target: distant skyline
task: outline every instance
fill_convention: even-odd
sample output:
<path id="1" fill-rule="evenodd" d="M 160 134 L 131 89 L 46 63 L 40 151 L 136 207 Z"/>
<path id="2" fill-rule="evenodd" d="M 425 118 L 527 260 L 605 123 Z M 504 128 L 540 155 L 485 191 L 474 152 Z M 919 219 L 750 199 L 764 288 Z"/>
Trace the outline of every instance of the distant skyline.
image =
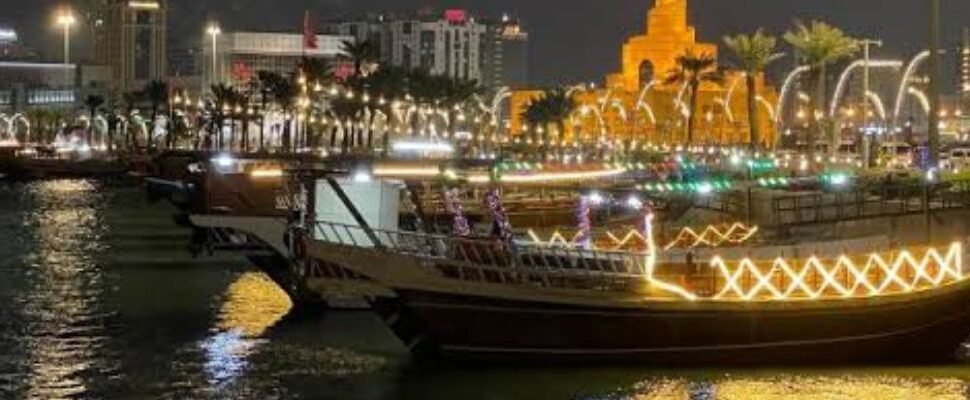
<path id="1" fill-rule="evenodd" d="M 589 0 L 214 0 L 170 0 L 170 37 L 174 46 L 184 45 L 198 39 L 207 20 L 216 20 L 228 30 L 298 31 L 302 12 L 309 8 L 318 19 L 330 19 L 367 12 L 408 11 L 424 7 L 447 8 L 464 8 L 487 15 L 499 15 L 503 12 L 521 16 L 531 35 L 531 67 L 533 80 L 538 84 L 584 81 L 601 81 L 604 75 L 618 68 L 620 47 L 626 38 L 643 30 L 645 13 L 653 4 L 652 0 L 597 1 Z M 699 40 L 720 44 L 722 35 L 752 31 L 760 26 L 779 35 L 795 20 L 821 19 L 843 28 L 857 37 L 883 38 L 887 47 L 876 51 L 876 55 L 909 57 L 924 46 L 928 28 L 924 0 L 690 0 L 693 25 L 697 26 Z M 0 25 L 14 26 L 26 44 L 36 47 L 53 60 L 59 59 L 60 36 L 51 23 L 53 12 L 58 6 L 72 2 L 49 0 L 0 0 Z M 961 28 L 970 25 L 970 0 L 944 0 L 944 45 L 953 49 L 959 44 Z M 956 61 L 947 57 L 944 67 L 952 68 Z M 86 39 L 79 33 L 74 42 L 81 43 Z M 84 2 L 74 1 L 76 9 Z"/>

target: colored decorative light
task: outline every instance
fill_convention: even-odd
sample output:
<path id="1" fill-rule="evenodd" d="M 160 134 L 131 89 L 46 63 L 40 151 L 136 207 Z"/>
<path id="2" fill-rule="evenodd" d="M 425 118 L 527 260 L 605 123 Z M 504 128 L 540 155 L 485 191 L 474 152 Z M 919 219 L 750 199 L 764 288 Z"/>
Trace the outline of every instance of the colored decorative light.
<path id="1" fill-rule="evenodd" d="M 466 216 L 465 217 L 463 206 L 459 196 L 460 189 L 456 188 L 452 188 L 444 191 L 444 204 L 447 211 L 452 214 L 453 224 L 453 233 L 458 236 L 464 237 L 469 236 L 471 232 Z"/>

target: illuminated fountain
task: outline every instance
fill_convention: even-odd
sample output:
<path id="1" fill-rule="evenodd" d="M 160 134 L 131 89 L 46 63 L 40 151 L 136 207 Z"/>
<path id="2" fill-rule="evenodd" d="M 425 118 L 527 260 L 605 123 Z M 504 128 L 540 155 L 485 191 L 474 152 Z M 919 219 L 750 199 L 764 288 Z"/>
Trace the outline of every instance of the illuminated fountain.
<path id="1" fill-rule="evenodd" d="M 876 93 L 872 91 L 869 91 L 866 97 L 867 101 L 873 106 L 877 114 L 882 121 L 887 121 L 887 114 L 886 110 L 885 105 L 880 96 Z"/>
<path id="2" fill-rule="evenodd" d="M 849 65 L 843 72 L 840 77 L 838 82 L 830 104 L 828 115 L 834 117 L 838 109 L 839 104 L 844 94 L 849 79 L 854 71 L 859 68 L 866 66 L 866 60 L 857 60 Z M 898 60 L 871 60 L 867 63 L 869 68 L 888 68 L 897 69 L 902 67 L 903 63 Z"/>
<path id="3" fill-rule="evenodd" d="M 642 110 L 645 112 L 651 123 L 651 124 L 656 125 L 657 122 L 655 113 L 650 105 L 646 100 L 646 95 L 660 82 L 653 80 L 645 85 L 638 95 L 636 105 L 636 110 Z"/>
<path id="4" fill-rule="evenodd" d="M 22 143 L 29 143 L 31 138 L 31 125 L 28 119 L 22 113 L 18 113 L 11 116 L 0 114 L 0 142 L 0 146 L 18 146 Z M 19 133 L 17 127 L 19 122 L 23 129 L 23 142 L 18 139 Z"/>
<path id="5" fill-rule="evenodd" d="M 774 120 L 780 129 L 782 122 L 783 113 L 781 111 L 784 107 L 788 94 L 792 90 L 792 86 L 799 77 L 801 75 L 809 71 L 811 69 L 807 66 L 799 66 L 789 73 L 784 82 L 781 88 L 776 110 L 778 111 L 775 116 Z"/>
<path id="6" fill-rule="evenodd" d="M 907 66 L 900 81 L 899 88 L 896 95 L 892 118 L 892 126 L 898 126 L 899 118 L 904 100 L 910 86 L 911 80 L 913 75 L 924 62 L 930 57 L 930 51 L 923 51 L 913 58 Z"/>
<path id="7" fill-rule="evenodd" d="M 733 113 L 730 106 L 735 90 L 741 81 L 745 79 L 747 75 L 746 73 L 742 73 L 735 77 L 724 96 L 723 100 L 720 103 L 724 108 L 727 117 L 729 122 L 734 123 L 735 121 Z"/>

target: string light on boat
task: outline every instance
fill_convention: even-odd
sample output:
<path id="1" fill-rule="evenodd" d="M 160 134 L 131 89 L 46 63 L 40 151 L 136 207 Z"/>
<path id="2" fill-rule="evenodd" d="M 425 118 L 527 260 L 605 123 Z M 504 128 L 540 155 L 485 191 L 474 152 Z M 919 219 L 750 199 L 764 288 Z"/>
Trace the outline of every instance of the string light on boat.
<path id="1" fill-rule="evenodd" d="M 460 198 L 460 188 L 451 188 L 444 191 L 444 204 L 447 211 L 452 214 L 453 224 L 453 232 L 455 235 L 464 237 L 470 235 L 471 231 L 466 217 L 464 212 L 463 205 Z"/>
<path id="2" fill-rule="evenodd" d="M 869 254 L 864 263 L 858 263 L 846 255 L 839 256 L 831 265 L 814 256 L 801 263 L 790 261 L 779 257 L 767 264 L 761 265 L 748 258 L 741 260 L 732 268 L 720 257 L 714 257 L 710 264 L 725 281 L 724 287 L 711 298 L 719 299 L 759 300 L 763 299 L 782 300 L 867 297 L 907 293 L 936 288 L 965 280 L 962 262 L 963 247 L 961 243 L 952 243 L 947 250 L 927 249 L 920 258 L 908 249 L 886 257 L 877 253 Z"/>
<path id="3" fill-rule="evenodd" d="M 653 287 L 679 296 L 687 300 L 693 301 L 697 299 L 697 295 L 677 285 L 671 284 L 662 280 L 655 278 L 655 274 L 658 251 L 653 234 L 653 225 L 654 213 L 650 207 L 646 207 L 644 210 L 642 238 L 644 238 L 647 250 L 644 255 L 643 263 L 644 267 L 644 273 L 647 284 Z"/>
<path id="4" fill-rule="evenodd" d="M 400 142 L 396 142 L 392 144 L 392 150 L 396 152 L 407 152 L 430 153 L 441 153 L 450 154 L 454 152 L 454 147 L 452 144 L 444 142 L 423 142 L 404 141 Z"/>
<path id="5" fill-rule="evenodd" d="M 722 191 L 731 189 L 734 185 L 728 180 L 722 179 L 720 180 L 712 180 L 696 182 L 689 182 L 647 183 L 637 185 L 636 189 L 644 191 L 655 192 L 696 192 L 702 194 L 708 194 L 717 191 Z"/>
<path id="6" fill-rule="evenodd" d="M 236 160 L 229 154 L 223 153 L 211 159 L 211 162 L 221 169 L 226 169 L 231 167 L 235 164 Z"/>
<path id="7" fill-rule="evenodd" d="M 526 175 L 501 175 L 497 177 L 498 181 L 504 183 L 540 183 L 560 181 L 566 181 L 589 180 L 612 177 L 622 174 L 627 171 L 624 169 L 603 169 L 601 170 L 569 172 L 549 172 L 537 173 Z M 476 183 L 488 183 L 492 179 L 487 175 L 482 174 L 478 175 L 473 175 L 468 177 L 469 182 Z"/>
<path id="8" fill-rule="evenodd" d="M 250 172 L 250 176 L 253 178 L 274 178 L 281 177 L 285 174 L 282 169 L 257 169 Z"/>
<path id="9" fill-rule="evenodd" d="M 438 167 L 421 167 L 417 166 L 413 167 L 407 167 L 377 166 L 374 168 L 373 175 L 380 177 L 433 177 L 443 173 Z"/>
<path id="10" fill-rule="evenodd" d="M 723 229 L 721 226 L 713 225 L 708 226 L 699 233 L 688 227 L 683 228 L 673 240 L 665 246 L 665 251 L 674 248 L 718 247 L 726 244 L 741 244 L 752 238 L 758 231 L 758 227 L 753 226 L 749 227 L 740 222 Z"/>

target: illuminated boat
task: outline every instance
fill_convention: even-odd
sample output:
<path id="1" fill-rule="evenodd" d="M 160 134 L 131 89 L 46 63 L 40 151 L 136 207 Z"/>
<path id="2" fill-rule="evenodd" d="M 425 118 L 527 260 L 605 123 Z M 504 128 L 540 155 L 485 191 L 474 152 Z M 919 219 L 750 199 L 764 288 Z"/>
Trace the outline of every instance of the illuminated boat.
<path id="1" fill-rule="evenodd" d="M 102 178 L 123 176 L 127 171 L 127 166 L 121 160 L 105 155 L 91 156 L 90 152 L 65 154 L 55 152 L 52 148 L 49 154 L 42 152 L 44 148 L 26 148 L 20 151 L 17 156 L 0 161 L 0 170 L 10 177 L 17 179 L 49 179 L 72 178 Z"/>
<path id="2" fill-rule="evenodd" d="M 385 225 L 389 220 L 381 215 L 394 207 L 393 183 L 367 182 L 364 188 L 330 178 L 317 182 L 312 238 L 308 242 L 308 255 L 363 275 L 391 289 L 396 296 L 374 296 L 369 301 L 401 341 L 416 355 L 454 359 L 575 360 L 634 359 L 660 363 L 723 364 L 895 362 L 934 361 L 950 358 L 970 333 L 970 283 L 963 263 L 965 250 L 961 242 L 939 247 L 854 252 L 850 255 L 824 254 L 801 258 L 727 260 L 717 255 L 691 263 L 669 261 L 652 239 L 652 213 L 644 212 L 642 222 L 646 251 L 612 251 L 566 246 L 401 231 Z"/>

